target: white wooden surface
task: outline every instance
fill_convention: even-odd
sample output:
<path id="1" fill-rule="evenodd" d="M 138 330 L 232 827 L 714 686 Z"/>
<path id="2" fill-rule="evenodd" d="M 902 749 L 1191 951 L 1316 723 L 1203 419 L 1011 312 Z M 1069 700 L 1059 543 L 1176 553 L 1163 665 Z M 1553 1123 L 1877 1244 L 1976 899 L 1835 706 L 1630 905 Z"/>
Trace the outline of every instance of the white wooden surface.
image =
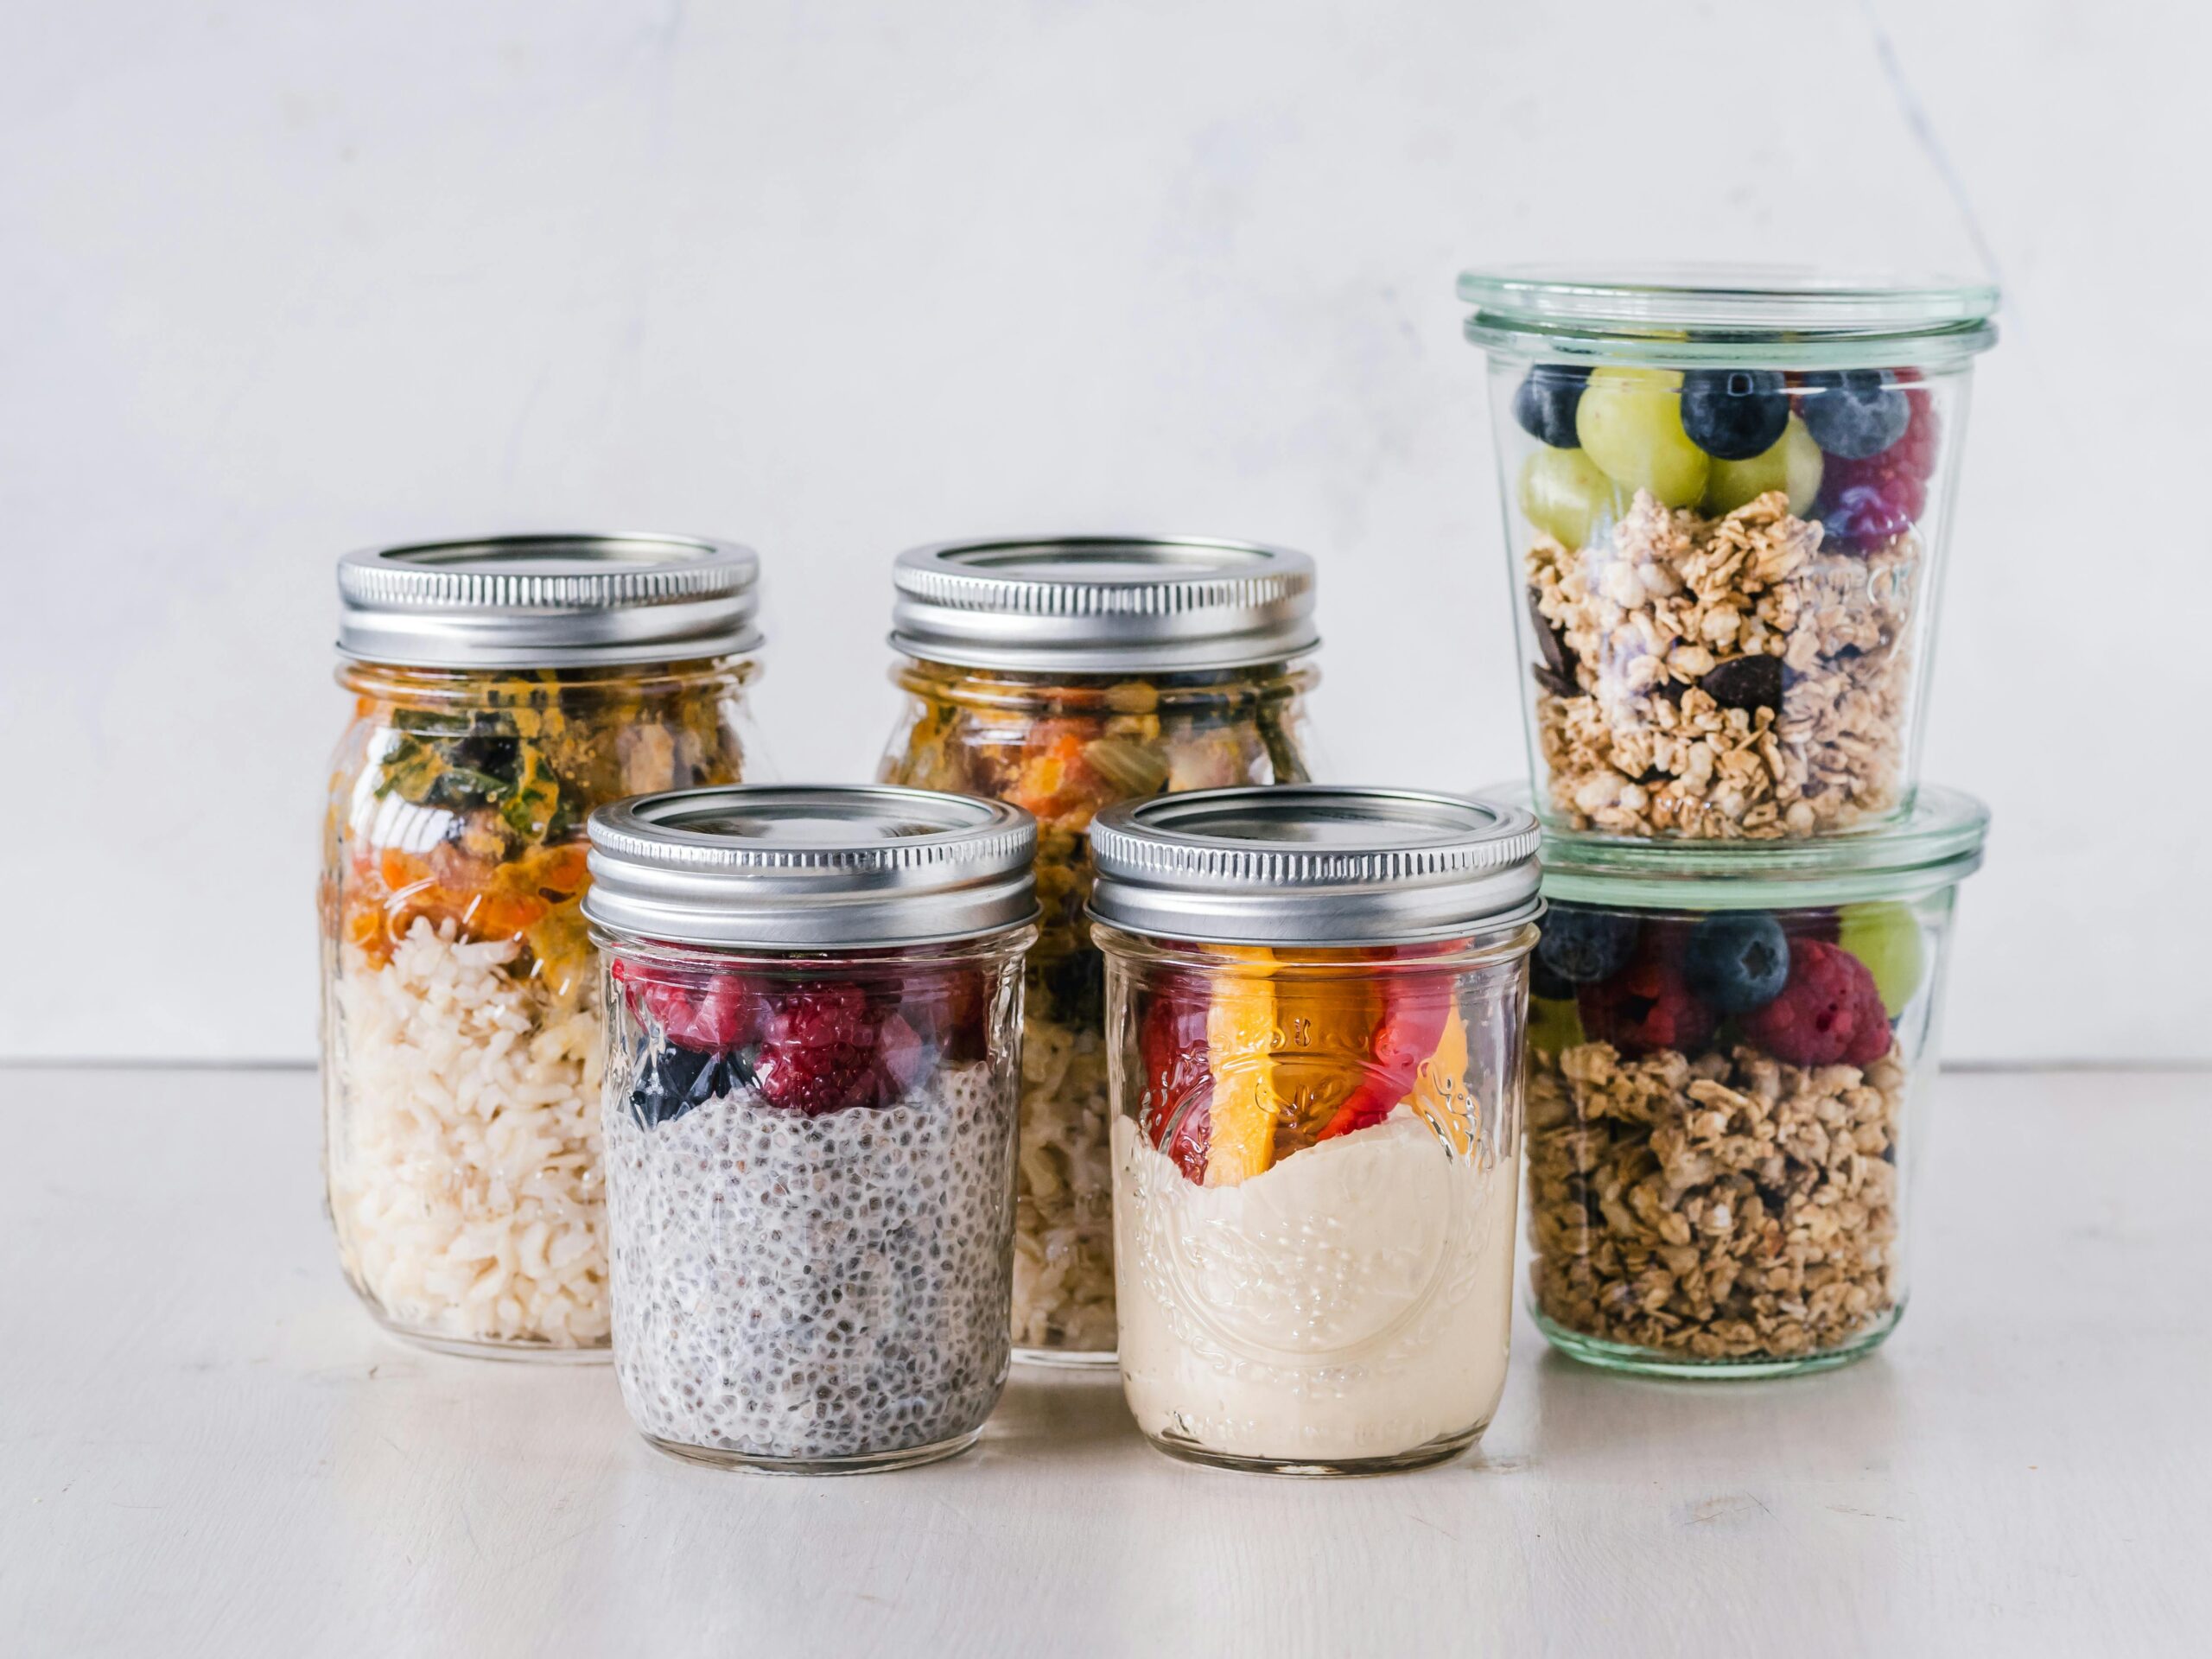
<path id="1" fill-rule="evenodd" d="M 417 1353 L 374 1330 L 340 1281 L 317 1204 L 315 1084 L 304 1071 L 0 1071 L 0 1245 L 8 1285 L 0 1367 L 0 1651 L 31 1654 L 930 1654 L 1246 1653 L 2133 1654 L 2198 1652 L 2212 1614 L 2212 1472 L 2203 1402 L 2212 1351 L 2204 1249 L 2212 1083 L 2205 1075 L 1955 1075 L 1946 1080 L 1917 1237 L 1915 1303 L 1896 1340 L 1857 1368 L 1792 1382 L 1715 1386 L 1622 1382 L 1554 1359 L 1524 1327 L 1502 1412 L 1479 1453 L 1423 1475 L 1319 1484 L 1220 1474 L 1172 1464 L 1139 1441 L 1112 1386 L 1019 1376 L 977 1452 L 930 1470 L 847 1480 L 781 1480 L 694 1469 L 652 1452 L 628 1428 L 609 1370 L 487 1364 Z"/>

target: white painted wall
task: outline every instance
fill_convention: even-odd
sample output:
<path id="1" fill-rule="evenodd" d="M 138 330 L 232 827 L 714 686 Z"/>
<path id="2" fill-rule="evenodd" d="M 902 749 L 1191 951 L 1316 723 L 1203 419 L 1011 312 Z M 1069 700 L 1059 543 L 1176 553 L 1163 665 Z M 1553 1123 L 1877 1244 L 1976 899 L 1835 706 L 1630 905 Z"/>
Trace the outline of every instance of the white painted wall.
<path id="1" fill-rule="evenodd" d="M 0 9 L 0 839 L 13 948 L 0 957 L 0 1056 L 306 1057 L 315 1040 L 311 891 L 325 754 L 344 714 L 330 680 L 331 559 L 359 543 L 497 527 L 671 526 L 753 541 L 765 555 L 774 638 L 760 710 L 786 777 L 862 776 L 887 726 L 886 562 L 904 544 L 972 531 L 1194 527 L 1306 546 L 1323 559 L 1324 741 L 1353 776 L 1460 787 L 1520 768 L 1509 613 L 1478 356 L 1459 341 L 1452 277 L 1464 264 L 1550 257 L 1727 257 L 1994 270 L 2009 290 L 2005 339 L 1980 381 L 1934 710 L 1930 775 L 1984 793 L 1998 812 L 1990 866 L 1968 888 L 1955 977 L 1952 1052 L 1975 1058 L 2202 1056 L 2212 1050 L 2203 644 L 2212 613 L 2212 519 L 2194 499 L 2212 469 L 2205 99 L 2212 13 L 2192 4 L 1588 0 L 1573 7 L 1420 3 L 743 4 L 16 3 Z"/>

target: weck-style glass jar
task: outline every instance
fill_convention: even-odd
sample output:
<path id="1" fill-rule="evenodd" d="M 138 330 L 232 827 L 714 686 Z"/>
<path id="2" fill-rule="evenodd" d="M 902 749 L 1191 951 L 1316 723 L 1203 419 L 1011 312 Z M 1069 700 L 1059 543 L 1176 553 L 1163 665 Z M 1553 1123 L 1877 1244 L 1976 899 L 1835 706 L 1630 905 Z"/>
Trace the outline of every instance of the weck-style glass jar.
<path id="1" fill-rule="evenodd" d="M 950 1455 L 974 1443 L 1007 1373 L 1022 952 L 1034 937 L 1033 822 L 1004 804 L 895 788 L 757 786 L 663 794 L 601 810 L 591 817 L 593 886 L 584 902 L 607 966 L 605 1119 L 615 1367 L 629 1414 L 652 1444 L 693 1460 L 782 1471 L 831 1473 L 904 1466 Z"/>
<path id="2" fill-rule="evenodd" d="M 1805 273 L 1690 268 L 1639 277 L 1510 270 L 1463 275 L 1468 338 L 1485 348 L 1537 810 L 1549 829 L 1710 840 L 1819 837 L 1908 810 L 1916 780 L 1942 568 L 1965 430 L 1971 359 L 1993 342 L 1996 290 L 1977 283 L 1853 283 Z"/>
<path id="3" fill-rule="evenodd" d="M 320 899 L 323 967 L 322 1053 L 327 1198 L 347 1279 L 386 1327 L 435 1347 L 508 1357 L 603 1356 L 609 1329 L 598 1103 L 601 1006 L 581 902 L 587 883 L 585 820 L 597 805 L 632 794 L 757 775 L 762 764 L 744 711 L 757 648 L 755 555 L 738 546 L 651 535 L 558 535 L 397 547 L 352 555 L 340 563 L 341 681 L 354 705 L 331 769 Z"/>
<path id="4" fill-rule="evenodd" d="M 1014 1324 L 1017 1357 L 1052 1363 L 1111 1364 L 1115 1339 L 1108 1095 L 1102 965 L 1082 919 L 1091 878 L 1084 835 L 1096 810 L 1115 802 L 1210 787 L 1304 782 L 1310 775 L 1303 699 L 1314 683 L 1313 568 L 1303 554 L 1206 538 L 1068 538 L 950 543 L 908 551 L 896 562 L 893 645 L 905 655 L 894 677 L 909 698 L 880 771 L 883 781 L 1006 799 L 1037 817 L 1042 933 L 1028 963 Z"/>
<path id="5" fill-rule="evenodd" d="M 1576 1359 L 1622 1370 L 1698 1377 L 1777 1376 L 1833 1367 L 1868 1353 L 1891 1332 L 1905 1307 L 1907 1213 L 1936 1080 L 1945 963 L 1957 884 L 1980 864 L 1988 816 L 1970 797 L 1928 785 L 1905 818 L 1821 840 L 1694 848 L 1550 833 L 1544 842 L 1546 915 L 1532 969 L 1528 1148 L 1532 1314 L 1553 1344 Z"/>
<path id="6" fill-rule="evenodd" d="M 1538 912 L 1535 823 L 1525 810 L 1411 791 L 1291 787 L 1201 793 L 1112 808 L 1093 825 L 1096 933 L 1108 960 L 1120 1363 L 1126 1396 L 1141 1429 L 1160 1449 L 1193 1461 L 1281 1473 L 1362 1474 L 1440 1461 L 1473 1444 L 1491 1420 L 1504 1385 L 1510 1340 L 1528 957 Z"/>

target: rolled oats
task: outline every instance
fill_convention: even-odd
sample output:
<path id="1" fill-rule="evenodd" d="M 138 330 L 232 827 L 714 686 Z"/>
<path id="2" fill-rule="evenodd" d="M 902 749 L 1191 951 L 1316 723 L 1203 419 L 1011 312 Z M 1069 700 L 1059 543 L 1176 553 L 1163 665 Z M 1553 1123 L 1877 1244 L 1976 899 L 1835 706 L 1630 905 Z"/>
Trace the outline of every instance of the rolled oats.
<path id="1" fill-rule="evenodd" d="M 1540 1310 L 1556 1325 L 1586 1336 L 1707 1361 L 1801 1357 L 1843 1345 L 1875 1326 L 1898 1302 L 1898 1180 L 1895 1147 L 1909 1074 L 1897 1048 L 1868 1067 L 1789 1065 L 1745 1045 L 1692 1058 L 1672 1049 L 1627 1059 L 1608 1043 L 1582 1042 L 1554 1053 L 1531 1049 L 1527 1106 L 1533 1287 Z"/>
<path id="2" fill-rule="evenodd" d="M 1821 524 L 1793 516 L 1778 490 L 1715 520 L 1667 507 L 1641 491 L 1607 543 L 1577 550 L 1539 532 L 1526 561 L 1534 618 L 1554 636 L 1538 677 L 1537 725 L 1551 807 L 1576 830 L 1720 839 L 1815 836 L 1897 807 L 1902 791 L 1909 721 L 1910 626 L 1923 549 L 1910 529 L 1865 553 L 1825 550 Z"/>

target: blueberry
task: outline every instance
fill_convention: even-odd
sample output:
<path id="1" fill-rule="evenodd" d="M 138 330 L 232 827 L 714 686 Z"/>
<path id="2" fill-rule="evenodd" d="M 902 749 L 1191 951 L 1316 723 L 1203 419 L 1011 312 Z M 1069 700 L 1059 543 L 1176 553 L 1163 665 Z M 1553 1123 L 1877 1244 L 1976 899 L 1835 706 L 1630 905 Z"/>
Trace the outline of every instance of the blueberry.
<path id="1" fill-rule="evenodd" d="M 1817 446 L 1827 454 L 1848 459 L 1866 459 L 1890 448 L 1903 435 L 1911 417 L 1907 395 L 1895 386 L 1886 371 L 1853 370 L 1808 373 L 1804 378 L 1808 395 L 1802 399 L 1802 416 Z"/>
<path id="2" fill-rule="evenodd" d="M 1537 949 L 1538 963 L 1560 979 L 1576 984 L 1593 983 L 1609 978 L 1625 966 L 1634 950 L 1640 925 L 1634 915 L 1554 906 L 1545 920 Z"/>
<path id="3" fill-rule="evenodd" d="M 1539 952 L 1530 957 L 1530 993 L 1532 996 L 1552 1001 L 1570 1001 L 1576 995 L 1573 983 L 1555 972 L 1545 962 Z"/>
<path id="4" fill-rule="evenodd" d="M 729 1087 L 731 1067 L 721 1056 L 671 1044 L 643 1056 L 631 1096 L 631 1107 L 640 1125 L 646 1128 L 673 1122 Z"/>
<path id="5" fill-rule="evenodd" d="M 1772 371 L 1732 370 L 1694 370 L 1684 372 L 1679 410 L 1685 433 L 1701 450 L 1718 459 L 1741 461 L 1763 454 L 1782 438 L 1790 409 L 1781 374 Z"/>
<path id="6" fill-rule="evenodd" d="M 1771 1002 L 1783 989 L 1789 971 L 1789 950 L 1784 930 L 1772 915 L 1751 912 L 1722 912 L 1707 917 L 1693 931 L 1685 952 L 1685 974 L 1693 990 L 1716 1011 L 1730 1014 L 1746 1013 Z"/>
<path id="7" fill-rule="evenodd" d="M 1514 395 L 1513 415 L 1523 429 L 1554 448 L 1580 448 L 1576 425 L 1577 410 L 1590 373 L 1589 368 L 1545 363 L 1533 366 Z"/>

